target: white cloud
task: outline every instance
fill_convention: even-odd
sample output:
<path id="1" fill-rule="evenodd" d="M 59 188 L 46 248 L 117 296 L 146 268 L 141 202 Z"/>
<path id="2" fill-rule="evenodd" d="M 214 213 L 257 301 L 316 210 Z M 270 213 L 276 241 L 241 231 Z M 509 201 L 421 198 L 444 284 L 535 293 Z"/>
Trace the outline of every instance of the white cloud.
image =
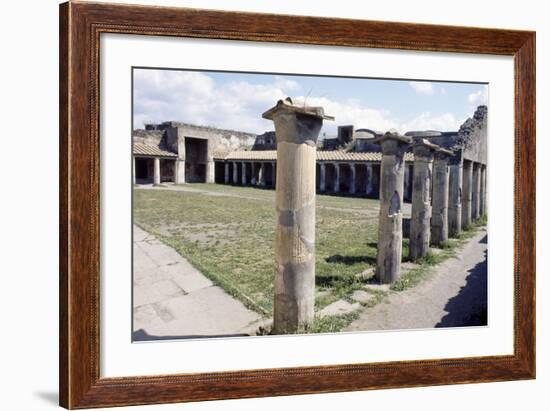
<path id="1" fill-rule="evenodd" d="M 435 90 L 435 89 L 432 83 L 430 82 L 411 81 L 409 84 L 418 94 L 429 95 L 430 95 L 434 94 Z"/>
<path id="2" fill-rule="evenodd" d="M 472 105 L 476 106 L 483 105 L 487 105 L 488 99 L 488 88 L 485 86 L 483 89 L 476 92 L 468 95 L 468 102 Z"/>
<path id="3" fill-rule="evenodd" d="M 299 90 L 302 87 L 296 81 L 282 77 L 283 76 L 275 76 L 275 86 L 286 92 L 295 91 Z"/>
<path id="4" fill-rule="evenodd" d="M 464 122 L 464 119 L 457 119 L 452 113 L 445 113 L 441 115 L 433 115 L 429 112 L 424 112 L 409 121 L 402 123 L 398 129 L 403 132 L 410 131 L 423 131 L 427 130 L 448 131 L 457 131 L 462 123 Z"/>
<path id="5" fill-rule="evenodd" d="M 243 81 L 233 81 L 216 83 L 214 79 L 206 74 L 197 72 L 151 70 L 136 70 L 134 74 L 135 83 L 134 100 L 134 128 L 141 128 L 147 123 L 158 123 L 164 121 L 179 121 L 202 125 L 259 133 L 273 129 L 273 122 L 260 118 L 263 112 L 274 105 L 276 101 L 294 93 L 290 90 L 300 90 L 300 85 L 294 81 L 277 76 L 272 83 L 254 84 Z M 356 128 L 368 128 L 383 132 L 393 128 L 403 133 L 412 130 L 425 130 L 430 129 L 446 131 L 457 130 L 462 122 L 450 113 L 435 115 L 429 112 L 424 112 L 411 119 L 401 119 L 394 116 L 388 111 L 364 105 L 360 100 L 354 99 L 336 101 L 326 97 L 307 96 L 307 104 L 324 107 L 326 113 L 337 118 L 334 122 L 325 122 L 322 132 L 330 136 L 335 135 L 337 125 L 353 124 Z M 306 98 L 303 94 L 292 99 L 296 102 L 303 102 Z"/>
<path id="6" fill-rule="evenodd" d="M 383 110 L 379 110 L 362 106 L 357 100 L 351 99 L 341 102 L 331 100 L 325 97 L 313 97 L 309 96 L 307 99 L 307 105 L 320 106 L 324 108 L 326 114 L 335 117 L 335 122 L 325 122 L 324 131 L 334 135 L 337 125 L 353 125 L 357 128 L 366 128 L 383 131 L 398 127 L 398 123 L 394 120 L 390 118 L 390 112 Z M 294 99 L 295 103 L 303 103 L 305 99 L 304 95 Z"/>

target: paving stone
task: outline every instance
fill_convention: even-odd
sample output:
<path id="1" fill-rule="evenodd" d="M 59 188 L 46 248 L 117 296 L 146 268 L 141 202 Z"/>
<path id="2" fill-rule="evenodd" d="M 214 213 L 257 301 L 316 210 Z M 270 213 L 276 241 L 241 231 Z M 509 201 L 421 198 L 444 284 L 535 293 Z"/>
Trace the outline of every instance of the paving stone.
<path id="1" fill-rule="evenodd" d="M 220 287 L 214 286 L 199 290 L 187 295 L 171 299 L 157 305 L 171 313 L 174 320 L 165 324 L 169 333 L 180 335 L 212 335 L 235 334 L 243 334 L 242 329 L 251 323 L 260 319 L 259 314 L 246 309 L 241 303 L 224 292 Z"/>
<path id="2" fill-rule="evenodd" d="M 157 317 L 157 313 L 152 305 L 144 305 L 133 309 L 133 315 L 134 323 L 143 324 L 149 324 L 153 322 Z"/>
<path id="3" fill-rule="evenodd" d="M 318 315 L 321 317 L 346 314 L 354 311 L 360 307 L 360 303 L 356 303 L 350 304 L 349 302 L 342 300 L 338 300 L 319 311 Z"/>
<path id="4" fill-rule="evenodd" d="M 203 336 L 221 336 L 254 334 L 261 323 L 262 316 L 248 309 L 239 301 L 229 295 L 222 289 L 216 286 L 173 249 L 160 242 L 153 236 L 134 226 L 134 287 L 133 291 L 134 311 L 134 340 L 141 341 L 159 339 L 184 338 Z"/>
<path id="5" fill-rule="evenodd" d="M 176 276 L 172 277 L 174 282 L 182 289 L 187 293 L 191 293 L 198 290 L 208 287 L 212 286 L 213 284 L 210 280 L 201 274 L 189 274 L 185 275 Z"/>

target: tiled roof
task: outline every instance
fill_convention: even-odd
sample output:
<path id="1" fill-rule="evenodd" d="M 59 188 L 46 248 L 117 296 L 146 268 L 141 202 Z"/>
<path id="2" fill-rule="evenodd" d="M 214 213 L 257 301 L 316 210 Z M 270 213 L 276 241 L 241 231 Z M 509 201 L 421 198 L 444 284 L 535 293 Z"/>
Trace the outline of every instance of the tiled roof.
<path id="1" fill-rule="evenodd" d="M 349 152 L 333 150 L 335 151 L 324 151 L 320 150 L 316 152 L 318 161 L 381 161 L 381 152 Z M 220 160 L 224 159 L 229 161 L 236 160 L 276 161 L 277 157 L 277 152 L 274 150 L 257 151 L 234 151 L 226 153 L 216 153 L 213 158 Z M 414 158 L 412 153 L 407 152 L 405 155 L 405 161 L 413 161 Z"/>
<path id="2" fill-rule="evenodd" d="M 133 154 L 136 155 L 154 156 L 163 157 L 170 157 L 177 158 L 177 154 L 173 152 L 162 149 L 157 146 L 150 145 L 141 143 L 133 143 Z"/>

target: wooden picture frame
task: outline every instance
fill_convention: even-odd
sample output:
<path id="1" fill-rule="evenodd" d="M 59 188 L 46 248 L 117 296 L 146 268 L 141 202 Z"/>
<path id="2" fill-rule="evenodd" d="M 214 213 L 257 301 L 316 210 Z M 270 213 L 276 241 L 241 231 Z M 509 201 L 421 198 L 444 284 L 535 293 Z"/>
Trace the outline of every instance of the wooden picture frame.
<path id="1" fill-rule="evenodd" d="M 60 370 L 60 405 L 67 408 L 84 408 L 315 393 L 528 379 L 535 378 L 535 32 L 292 16 L 198 10 L 194 9 L 68 2 L 60 5 Z M 510 56 L 514 58 L 515 90 L 514 273 L 514 355 L 451 359 L 403 361 L 393 362 L 218 372 L 147 377 L 100 378 L 99 299 L 100 194 L 99 188 L 99 48 L 101 33 L 109 33 L 239 40 L 445 52 L 476 53 Z"/>

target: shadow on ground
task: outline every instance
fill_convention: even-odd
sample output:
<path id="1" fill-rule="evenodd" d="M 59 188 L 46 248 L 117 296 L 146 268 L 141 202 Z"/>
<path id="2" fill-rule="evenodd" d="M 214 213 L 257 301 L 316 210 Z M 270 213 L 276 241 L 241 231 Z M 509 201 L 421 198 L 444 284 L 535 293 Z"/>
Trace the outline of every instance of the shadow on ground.
<path id="1" fill-rule="evenodd" d="M 437 328 L 446 327 L 481 326 L 487 325 L 487 251 L 485 251 L 484 259 L 467 272 L 469 272 L 466 281 L 466 285 L 462 287 L 459 293 L 448 301 L 445 307 L 447 313 L 436 326 Z M 479 242 L 483 244 L 487 244 L 487 236 L 484 236 Z"/>
<path id="2" fill-rule="evenodd" d="M 377 258 L 369 256 L 346 256 L 337 254 L 326 258 L 325 261 L 329 263 L 334 263 L 341 264 L 352 265 L 360 263 L 375 264 Z"/>

